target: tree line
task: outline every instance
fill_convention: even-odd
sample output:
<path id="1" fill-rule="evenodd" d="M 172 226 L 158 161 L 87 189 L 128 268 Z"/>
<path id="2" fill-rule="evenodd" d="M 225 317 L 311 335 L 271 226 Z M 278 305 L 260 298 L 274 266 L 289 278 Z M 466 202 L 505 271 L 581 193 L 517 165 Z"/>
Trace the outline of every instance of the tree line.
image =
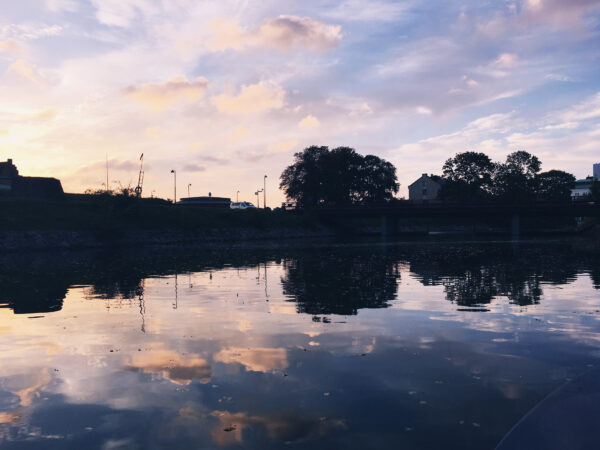
<path id="1" fill-rule="evenodd" d="M 326 207 L 365 206 L 390 203 L 399 189 L 395 166 L 388 161 L 373 155 L 362 156 L 350 147 L 339 147 L 331 149 L 325 146 L 312 146 L 294 154 L 294 162 L 284 170 L 280 177 L 280 187 L 289 199 L 295 201 L 300 208 Z M 576 180 L 572 174 L 561 170 L 540 171 L 542 164 L 538 157 L 520 149 L 508 155 L 504 162 L 494 162 L 484 153 L 471 151 L 459 153 L 445 162 L 442 168 L 442 186 L 438 196 L 438 200 L 466 202 L 493 201 L 515 202 L 532 201 L 568 201 Z M 592 199 L 600 199 L 600 183 L 595 182 L 592 188 Z"/>
<path id="2" fill-rule="evenodd" d="M 541 172 L 541 161 L 535 156 L 525 151 L 521 150 L 509 154 L 504 162 L 494 162 L 486 154 L 478 152 L 464 152 L 456 155 L 445 162 L 442 169 L 444 182 L 438 195 L 441 200 L 475 201 L 498 200 L 509 202 L 538 201 L 562 201 L 570 199 L 571 190 L 574 186 L 576 179 L 572 174 L 561 170 L 553 170 Z"/>

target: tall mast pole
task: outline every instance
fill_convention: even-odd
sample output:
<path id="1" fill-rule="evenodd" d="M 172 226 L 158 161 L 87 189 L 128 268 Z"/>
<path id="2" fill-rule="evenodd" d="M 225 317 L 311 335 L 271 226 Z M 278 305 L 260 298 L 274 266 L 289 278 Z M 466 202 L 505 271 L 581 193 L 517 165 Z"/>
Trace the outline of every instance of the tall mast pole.
<path id="1" fill-rule="evenodd" d="M 264 180 L 263 195 L 264 199 L 263 200 L 263 208 L 266 209 L 266 183 L 267 175 L 264 175 Z"/>

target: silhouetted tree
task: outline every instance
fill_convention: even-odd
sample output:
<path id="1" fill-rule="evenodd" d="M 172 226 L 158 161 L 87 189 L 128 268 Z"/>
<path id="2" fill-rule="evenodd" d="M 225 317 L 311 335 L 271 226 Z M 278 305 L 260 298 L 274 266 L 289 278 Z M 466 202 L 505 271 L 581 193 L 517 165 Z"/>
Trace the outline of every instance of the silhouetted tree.
<path id="1" fill-rule="evenodd" d="M 318 205 L 322 197 L 323 167 L 323 161 L 324 157 L 329 151 L 328 147 L 311 146 L 294 155 L 294 163 L 286 168 L 280 177 L 280 186 L 286 194 L 287 198 L 296 200 L 297 204 L 302 207 L 314 207 Z"/>
<path id="2" fill-rule="evenodd" d="M 573 187 L 576 180 L 572 174 L 559 170 L 549 170 L 551 171 L 541 173 L 536 176 L 536 191 L 538 199 L 548 201 L 556 201 L 569 200 L 571 195 L 571 190 Z"/>
<path id="3" fill-rule="evenodd" d="M 320 183 L 321 181 L 322 197 L 323 203 L 329 206 L 348 206 L 355 200 L 355 196 L 357 185 L 360 175 L 360 168 L 363 157 L 357 153 L 354 149 L 347 147 L 338 147 L 327 152 L 322 159 L 321 176 Z"/>
<path id="4" fill-rule="evenodd" d="M 394 165 L 374 155 L 366 155 L 362 160 L 359 170 L 357 193 L 356 201 L 361 203 L 372 204 L 382 203 L 391 200 L 398 191 L 399 187 L 396 176 L 396 169 Z"/>
<path id="5" fill-rule="evenodd" d="M 347 147 L 339 147 L 331 150 L 327 147 L 312 146 L 294 155 L 294 163 L 286 168 L 280 178 L 280 188 L 284 190 L 288 198 L 296 201 L 299 206 L 304 207 L 331 206 L 346 206 L 354 204 L 370 204 L 384 202 L 393 198 L 393 194 L 398 192 L 399 187 L 396 176 L 396 168 L 390 163 L 373 155 L 361 156 L 354 149 Z"/>
<path id="6" fill-rule="evenodd" d="M 536 186 L 536 176 L 541 168 L 541 163 L 537 157 L 525 151 L 520 150 L 510 154 L 507 158 L 505 164 L 497 164 L 493 178 L 493 193 L 497 198 L 508 201 L 517 201 L 530 200 L 535 196 Z"/>
<path id="7" fill-rule="evenodd" d="M 489 196 L 491 181 L 495 166 L 488 156 L 482 153 L 474 152 L 464 152 L 456 155 L 446 161 L 443 167 L 443 177 L 446 182 L 442 187 L 439 194 L 439 198 L 465 201 L 476 200 L 480 200 Z"/>

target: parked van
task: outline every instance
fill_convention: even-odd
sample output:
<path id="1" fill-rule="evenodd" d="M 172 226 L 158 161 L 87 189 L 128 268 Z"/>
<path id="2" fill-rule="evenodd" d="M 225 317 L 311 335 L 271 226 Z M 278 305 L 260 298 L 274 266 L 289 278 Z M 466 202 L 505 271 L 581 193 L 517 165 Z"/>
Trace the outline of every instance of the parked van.
<path id="1" fill-rule="evenodd" d="M 231 209 L 248 209 L 257 208 L 252 203 L 248 202 L 232 202 L 230 206 Z"/>

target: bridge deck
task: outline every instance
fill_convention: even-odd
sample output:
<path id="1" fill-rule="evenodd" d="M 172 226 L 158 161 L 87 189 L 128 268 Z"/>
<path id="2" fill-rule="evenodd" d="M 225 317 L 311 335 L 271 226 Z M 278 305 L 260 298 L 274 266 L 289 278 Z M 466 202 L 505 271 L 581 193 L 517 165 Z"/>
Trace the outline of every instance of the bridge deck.
<path id="1" fill-rule="evenodd" d="M 371 207 L 325 208 L 313 210 L 318 215 L 324 217 L 346 217 L 350 218 L 371 217 L 416 218 L 506 217 L 511 217 L 517 215 L 523 217 L 600 217 L 600 203 L 588 202 L 578 203 L 534 203 L 512 204 L 410 204 L 395 206 Z"/>

